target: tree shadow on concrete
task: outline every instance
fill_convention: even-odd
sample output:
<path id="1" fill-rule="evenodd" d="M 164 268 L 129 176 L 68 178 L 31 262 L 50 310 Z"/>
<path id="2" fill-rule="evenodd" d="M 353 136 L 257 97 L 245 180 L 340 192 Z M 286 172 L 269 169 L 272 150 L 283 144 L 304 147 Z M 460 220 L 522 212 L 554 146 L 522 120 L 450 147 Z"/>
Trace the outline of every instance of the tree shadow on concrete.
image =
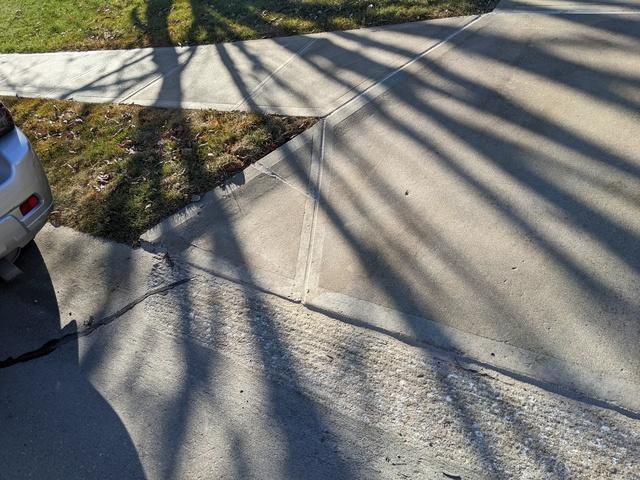
<path id="1" fill-rule="evenodd" d="M 387 145 L 385 155 L 403 156 L 402 148 L 420 148 L 424 158 L 406 160 L 437 166 L 440 173 L 455 179 L 478 204 L 488 204 L 502 222 L 519 231 L 566 275 L 571 286 L 591 297 L 603 312 L 619 312 L 632 319 L 640 315 L 639 302 L 584 265 L 584 260 L 571 254 L 503 190 L 504 183 L 494 181 L 476 167 L 487 167 L 498 177 L 552 208 L 566 225 L 595 240 L 605 253 L 630 270 L 629 278 L 638 280 L 638 234 L 609 213 L 593 205 L 592 198 L 580 198 L 563 183 L 568 176 L 587 183 L 594 189 L 613 192 L 603 177 L 622 173 L 635 182 L 640 176 L 638 164 L 626 155 L 607 148 L 513 99 L 503 92 L 437 59 L 426 57 L 394 79 L 388 92 L 351 117 L 353 125 L 373 117 L 395 134 L 398 147 Z M 406 188 L 391 182 L 380 167 L 386 158 L 372 159 L 349 139 L 347 130 L 333 136 L 339 162 L 329 157 L 324 170 L 332 189 L 320 191 L 319 202 L 329 228 L 333 229 L 348 248 L 359 267 L 369 276 L 387 305 L 403 313 L 407 329 L 427 344 L 434 340 L 423 336 L 423 320 L 447 326 L 446 306 L 455 305 L 459 298 L 442 284 L 443 275 L 453 276 L 478 299 L 479 311 L 496 313 L 500 324 L 527 337 L 535 350 L 550 356 L 558 355 L 557 348 L 540 330 L 521 320 L 519 303 L 490 282 L 440 224 L 420 219 L 420 208 L 402 203 Z M 639 78 L 561 57 L 552 50 L 482 29 L 454 38 L 449 44 L 459 50 L 498 66 L 508 65 L 518 72 L 537 76 L 626 112 L 635 110 L 638 102 L 622 93 L 626 89 L 638 89 Z M 216 374 L 199 368 L 208 353 L 186 346 L 182 358 L 197 380 L 185 383 L 167 417 L 166 477 L 175 477 L 194 395 L 202 382 Z M 272 357 L 287 358 L 287 348 L 272 320 L 276 314 L 254 297 L 254 272 L 248 271 L 243 279 L 242 294 L 248 308 L 263 311 L 259 319 L 248 318 L 262 364 L 269 365 Z M 442 390 L 450 395 L 469 436 L 475 439 L 478 460 L 486 471 L 500 477 L 508 466 L 502 465 L 489 437 L 477 437 L 474 414 L 468 399 L 456 396 L 456 384 L 442 380 Z M 272 415 L 289 441 L 285 470 L 291 478 L 304 471 L 295 430 L 278 384 L 268 379 Z M 223 242 L 229 250 L 224 254 L 246 265 L 247 253 L 242 246 L 231 217 L 225 220 L 224 206 L 214 202 L 210 207 L 222 220 L 220 230 L 211 233 L 211 244 Z M 571 476 L 565 460 L 541 441 L 534 441 L 528 454 L 552 479 Z M 638 40 L 634 20 L 603 16 L 595 23 L 583 17 L 567 17 L 567 21 Z M 556 156 L 523 145 L 487 125 L 496 121 L 502 128 L 529 132 L 564 154 Z M 398 240 L 398 232 L 422 239 L 420 250 L 432 253 L 433 264 L 443 266 L 440 271 L 431 268 L 413 269 L 417 255 Z M 633 360 L 636 353 L 609 329 L 609 315 L 602 315 L 600 326 L 591 317 L 587 323 Z M 388 231 L 367 205 L 382 200 L 399 220 L 403 229 Z M 304 401 L 304 411 L 314 431 L 325 430 L 325 420 L 313 401 Z M 350 465 L 335 452 L 327 452 L 340 479 L 355 476 Z M 363 190 L 356 191 L 344 165 L 359 166 L 366 175 Z M 524 445 L 525 439 L 536 435 L 536 426 L 516 421 L 514 434 Z M 637 203 L 627 187 L 613 191 L 614 199 L 637 211 Z M 302 389 L 294 365 L 285 365 L 293 390 Z M 564 156 L 577 155 L 585 161 L 582 167 L 561 162 Z M 298 167 L 297 176 L 305 185 L 314 183 L 307 170 Z M 208 11 L 201 11 L 194 32 L 206 28 Z M 368 225 L 361 230 L 345 212 L 355 213 Z M 460 106 L 449 110 L 436 100 L 444 97 Z M 185 304 L 183 314 L 187 336 L 191 306 Z M 497 401 L 506 415 L 517 417 L 513 407 Z M 485 124 L 475 122 L 468 112 L 482 113 Z M 472 153 L 472 160 L 458 153 L 452 144 Z M 156 14 L 166 16 L 168 2 L 162 2 Z M 238 78 L 238 88 L 250 97 L 250 89 Z M 164 28 L 167 18 L 146 19 Z M 370 397 L 377 393 L 360 384 Z M 232 59 L 227 57 L 229 71 L 234 71 Z M 234 449 L 242 449 L 242 443 L 235 440 Z M 483 388 L 493 390 L 488 379 Z M 382 143 L 386 137 L 379 135 L 376 142 Z M 378 44 L 381 49 L 399 49 Z M 448 140 L 440 142 L 435 132 Z M 321 69 L 317 58 L 312 66 Z M 576 374 L 567 368 L 566 377 Z M 375 60 L 367 58 L 368 69 Z M 186 236 L 187 246 L 195 240 Z M 443 327 L 438 334 L 448 336 Z M 372 245 L 372 230 L 377 237 Z M 473 313 L 467 312 L 471 324 Z"/>
<path id="2" fill-rule="evenodd" d="M 69 341 L 63 348 L 48 356 L 9 366 L 6 359 L 41 346 L 44 341 L 66 335 L 72 338 L 77 330 L 76 320 L 68 319 L 68 312 L 59 312 L 55 289 L 51 281 L 47 267 L 37 247 L 32 244 L 26 248 L 18 264 L 25 274 L 10 284 L 0 284 L 0 312 L 3 367 L 0 371 L 2 414 L 0 421 L 2 478 L 56 478 L 75 479 L 98 478 L 122 478 L 141 479 L 145 477 L 135 446 L 118 414 L 93 386 L 80 364 L 77 341 Z"/>
<path id="3" fill-rule="evenodd" d="M 353 476 L 349 466 L 331 446 L 318 444 L 318 457 L 309 463 L 309 437 L 320 438 L 327 429 L 316 405 L 310 400 L 300 396 L 295 403 L 290 400 L 291 391 L 297 391 L 295 368 L 287 365 L 291 389 L 285 389 L 266 378 L 265 383 L 271 411 L 270 418 L 278 427 L 284 441 L 284 463 L 281 468 L 287 478 L 325 478 L 330 475 L 339 478 L 349 478 Z M 159 467 L 155 467 L 166 478 L 176 478 L 181 470 L 185 448 L 193 440 L 188 438 L 190 422 L 194 414 L 195 398 L 205 389 L 210 389 L 218 374 L 215 352 L 185 342 L 181 354 L 174 360 L 187 370 L 166 414 L 158 420 L 163 423 L 162 436 L 158 440 L 162 453 Z M 266 365 L 273 356 L 287 359 L 286 347 L 279 342 L 279 337 L 270 320 L 272 313 L 267 312 L 259 319 L 250 319 L 256 338 L 269 337 L 268 347 L 263 341 L 258 342 L 258 356 Z M 167 15 L 171 2 L 149 2 L 144 24 L 155 40 L 160 41 L 167 36 Z M 170 71 L 175 71 L 169 87 L 169 80 L 165 78 L 160 79 L 160 93 L 169 88 L 180 93 L 180 71 L 185 64 L 179 62 L 177 54 L 169 50 L 162 52 L 162 58 L 155 59 L 158 64 L 166 65 L 168 55 L 172 57 Z M 100 363 L 110 354 L 97 346 L 87 355 L 88 361 L 85 367 L 92 371 L 100 369 Z M 197 162 L 189 162 L 189 158 L 179 157 L 185 164 L 185 175 L 195 182 L 207 174 Z M 189 320 L 193 313 L 193 308 L 187 300 L 180 304 L 184 336 L 189 337 L 194 327 Z M 200 148 L 188 121 L 183 121 L 181 136 L 195 152 Z M 251 457 L 248 451 L 236 456 L 228 462 L 239 462 L 234 471 L 243 472 L 250 468 L 242 459 Z M 255 300 L 250 287 L 243 293 L 248 308 Z M 233 237 L 233 226 L 229 221 L 225 232 L 226 238 Z M 215 338 L 216 312 L 212 310 L 210 321 Z M 240 448 L 239 435 L 230 430 L 231 438 L 236 438 L 234 449 Z M 242 257 L 243 253 L 237 246 L 237 242 L 231 241 L 230 245 L 235 246 L 237 256 Z M 191 296 L 190 285 L 184 285 L 185 297 Z M 299 430 L 302 422 L 308 426 L 303 432 Z M 234 419 L 226 419 L 231 425 Z"/>
<path id="4" fill-rule="evenodd" d="M 567 227 L 594 239 L 610 255 L 631 271 L 630 278 L 636 278 L 640 272 L 637 233 L 594 205 L 591 198 L 581 198 L 563 182 L 569 175 L 597 190 L 611 192 L 606 175 L 618 178 L 621 173 L 636 182 L 639 170 L 634 160 L 576 132 L 517 101 L 497 89 L 438 60 L 426 57 L 394 79 L 388 92 L 352 117 L 354 124 L 374 116 L 407 145 L 423 150 L 426 161 L 434 163 L 461 184 L 478 203 L 487 203 L 511 227 L 519 231 L 566 273 L 571 285 L 591 298 L 600 317 L 588 321 L 601 335 L 608 336 L 626 358 L 633 360 L 638 351 L 609 329 L 610 312 L 618 312 L 624 325 L 639 314 L 638 300 L 584 266 L 584 259 L 566 253 L 566 249 L 498 186 L 475 167 L 489 165 L 490 169 L 537 200 L 553 207 Z M 541 331 L 525 321 L 520 305 L 489 281 L 455 245 L 439 225 L 420 220 L 420 214 L 398 200 L 405 190 L 389 182 L 373 162 L 347 140 L 334 139 L 342 161 L 361 166 L 366 177 L 367 193 L 352 190 L 352 178 L 344 175 L 347 170 L 329 161 L 324 174 L 331 180 L 331 190 L 321 192 L 319 200 L 323 214 L 385 299 L 386 304 L 405 314 L 406 327 L 427 344 L 433 340 L 423 336 L 422 318 L 447 325 L 446 306 L 459 302 L 458 296 L 445 288 L 437 271 L 412 269 L 416 257 L 397 239 L 398 231 L 386 231 L 369 209 L 371 202 L 382 201 L 399 217 L 402 231 L 424 240 L 421 248 L 435 253 L 436 261 L 475 295 L 480 304 L 478 310 L 495 313 L 505 329 L 528 339 L 530 349 L 553 357 L 559 355 L 558 347 Z M 622 92 L 640 85 L 637 77 L 560 56 L 548 47 L 525 42 L 482 28 L 450 40 L 450 46 L 495 65 L 512 67 L 514 71 L 535 75 L 625 112 L 637 111 L 637 101 Z M 582 167 L 563 162 L 547 151 L 537 151 L 469 118 L 466 111 L 481 112 L 486 122 L 498 122 L 502 128 L 529 132 L 565 155 L 583 157 L 589 164 Z M 597 19 L 567 16 L 565 21 L 591 28 L 596 32 L 611 32 L 637 40 L 633 19 L 601 16 Z M 542 470 L 559 479 L 570 474 L 562 459 L 541 442 L 534 442 L 529 454 L 540 464 Z M 476 447 L 487 471 L 499 475 L 507 469 L 499 463 L 489 441 L 477 440 Z M 234 222 L 230 219 L 224 226 L 225 255 L 244 263 L 246 254 L 238 242 L 228 241 L 233 236 Z M 473 411 L 462 400 L 454 404 L 470 435 L 475 435 Z M 471 161 L 434 137 L 435 130 L 477 157 Z M 626 187 L 612 193 L 616 200 L 632 207 L 635 199 Z M 262 325 L 280 355 L 287 349 L 277 342 L 278 333 L 271 325 Z M 368 227 L 357 231 L 352 217 L 345 217 L 345 210 L 355 211 Z M 460 108 L 450 112 L 432 98 L 451 98 Z M 535 426 L 516 423 L 516 433 L 523 441 Z M 213 14 L 201 9 L 194 30 L 201 31 L 208 22 L 201 17 Z M 238 76 L 238 87 L 251 103 L 251 91 Z M 297 173 L 301 182 L 311 184 L 308 172 L 300 168 Z M 320 71 L 322 60 L 333 61 L 320 55 L 309 63 Z M 455 399 L 455 384 L 443 383 L 442 388 Z M 272 351 L 260 342 L 266 364 Z M 368 57 L 360 74 L 376 63 Z M 564 379 L 571 379 L 576 373 L 567 366 Z M 234 73 L 233 60 L 226 56 L 227 68 Z M 342 193 L 334 199 L 325 196 L 336 189 Z M 250 271 L 243 280 L 247 285 L 254 282 Z M 396 46 L 375 45 L 379 49 L 400 49 Z M 263 68 L 258 59 L 251 59 L 257 69 Z M 454 34 L 456 29 L 440 27 L 442 31 Z M 506 414 L 516 413 L 507 405 L 503 405 Z M 245 295 L 250 302 L 252 291 L 248 286 Z M 214 231 L 211 243 L 220 242 Z M 589 388 L 576 380 L 578 388 Z M 355 291 L 366 299 L 368 293 Z M 265 332 L 256 330 L 256 339 Z M 443 328 L 438 335 L 447 336 Z"/>
<path id="5" fill-rule="evenodd" d="M 473 163 L 430 136 L 436 129 L 445 133 L 452 145 L 461 145 L 478 157 L 476 166 L 489 164 L 491 168 L 533 196 L 558 210 L 565 225 L 597 240 L 605 252 L 630 271 L 637 284 L 640 239 L 635 231 L 593 205 L 592 197 L 580 198 L 564 182 L 568 175 L 588 184 L 591 189 L 612 192 L 605 177 L 618 178 L 622 172 L 632 183 L 638 180 L 638 165 L 630 158 L 578 133 L 517 102 L 493 87 L 425 56 L 418 64 L 421 70 L 403 72 L 394 82 L 384 101 L 375 102 L 353 116 L 356 122 L 373 115 L 400 137 L 421 148 L 429 160 L 438 164 L 466 186 L 478 202 L 488 202 L 508 223 L 520 231 L 567 273 L 569 281 L 596 303 L 596 312 L 604 312 L 597 326 L 595 317 L 587 321 L 632 362 L 637 360 L 637 349 L 623 338 L 630 319 L 638 317 L 638 299 L 585 266 L 584 259 L 571 255 L 512 199 L 474 168 Z M 442 291 L 438 276 L 426 270 L 410 271 L 415 257 L 396 241 L 398 230 L 387 232 L 382 224 L 376 225 L 369 206 L 374 199 L 351 187 L 353 177 L 343 176 L 346 169 L 330 172 L 336 165 L 326 166 L 333 187 L 340 183 L 341 194 L 334 200 L 321 195 L 320 204 L 331 225 L 357 258 L 361 266 L 392 307 L 413 315 L 405 317 L 408 325 L 419 338 L 423 330 L 416 317 L 446 324 L 441 308 L 443 304 L 455 304 L 456 296 Z M 452 39 L 452 45 L 470 55 L 541 77 L 626 112 L 637 112 L 637 101 L 619 92 L 638 87 L 639 78 L 562 57 L 546 47 L 541 47 L 481 30 Z M 446 237 L 438 226 L 413 220 L 420 217 L 395 198 L 402 197 L 403 189 L 388 182 L 372 162 L 346 140 L 337 145 L 342 163 L 363 164 L 361 171 L 381 201 L 393 209 L 406 230 L 425 240 L 422 248 L 439 253 L 440 261 L 476 293 L 487 311 L 496 312 L 503 325 L 527 337 L 535 350 L 551 356 L 558 356 L 558 346 L 551 343 L 551 339 L 519 318 L 523 315 L 516 302 L 504 295 L 464 258 L 464 252 L 445 247 Z M 589 163 L 581 167 L 565 163 L 548 151 L 537 151 L 460 115 L 460 110 L 448 111 L 430 98 L 448 97 L 467 109 L 482 112 L 488 122 L 499 122 L 502 128 L 525 131 L 554 146 L 557 152 L 582 157 Z M 615 32 L 637 40 L 633 20 L 602 16 L 596 20 L 568 16 L 568 23 L 582 24 L 599 32 Z M 544 469 L 558 478 L 564 478 L 568 472 L 551 450 L 538 442 L 532 452 Z M 353 217 L 344 218 L 345 202 L 370 226 L 365 230 L 355 232 Z M 636 202 L 629 187 L 613 191 L 613 196 L 631 209 Z M 487 469 L 498 473 L 503 469 L 490 461 L 496 456 L 486 444 L 479 456 L 488 460 Z M 461 402 L 458 407 L 472 435 L 473 416 Z M 611 312 L 618 312 L 623 331 L 610 331 Z M 299 168 L 298 175 L 303 181 L 311 181 L 306 172 Z M 564 378 L 571 379 L 576 373 L 567 366 Z M 519 425 L 520 434 L 524 435 L 533 426 Z M 579 390 L 590 388 L 576 380 Z M 443 390 L 452 391 L 456 386 L 443 385 Z"/>

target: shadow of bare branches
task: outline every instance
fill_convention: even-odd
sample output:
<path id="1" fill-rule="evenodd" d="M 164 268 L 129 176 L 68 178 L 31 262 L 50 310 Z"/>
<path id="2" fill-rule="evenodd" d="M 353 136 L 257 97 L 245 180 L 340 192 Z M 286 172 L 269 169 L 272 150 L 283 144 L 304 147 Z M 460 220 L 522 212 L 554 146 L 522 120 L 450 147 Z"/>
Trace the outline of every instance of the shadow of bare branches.
<path id="1" fill-rule="evenodd" d="M 572 38 L 538 38 L 526 25 L 515 25 L 525 32 L 508 31 L 503 14 L 493 14 L 452 39 L 438 53 L 421 57 L 386 83 L 387 91 L 332 127 L 323 165 L 323 180 L 317 200 L 326 241 L 337 240 L 318 280 L 330 289 L 400 312 L 407 335 L 428 343 L 423 322 L 438 326 L 437 336 L 446 337 L 451 327 L 531 350 L 536 354 L 566 361 L 564 371 L 546 372 L 558 379 L 578 377 L 564 348 L 572 330 L 585 329 L 584 345 L 603 346 L 595 355 L 612 354 L 612 365 L 638 365 L 636 329 L 640 311 L 640 229 L 638 225 L 640 170 L 631 131 L 618 132 L 621 147 L 573 120 L 561 121 L 562 108 L 583 115 L 583 124 L 602 112 L 626 129 L 640 106 L 640 76 L 631 57 L 640 33 L 638 16 L 572 15 L 541 17 L 552 26 L 576 33 Z M 182 445 L 185 441 L 195 393 L 216 376 L 215 368 L 202 371 L 203 357 L 213 353 L 185 345 L 180 358 L 189 374 L 165 417 L 164 477 L 178 477 Z M 273 319 L 276 314 L 254 294 L 255 273 L 248 269 L 240 288 L 246 310 L 262 314 L 247 318 L 259 361 L 266 368 L 277 356 L 294 392 L 304 388 Z M 519 419 L 517 408 L 496 398 L 496 409 L 513 421 L 513 440 L 527 446 L 526 454 L 549 479 L 572 477 L 568 461 L 536 436 L 536 426 Z M 327 471 L 306 472 L 298 434 L 282 390 L 273 378 L 265 378 L 265 395 L 285 440 L 284 477 L 326 478 Z M 333 72 L 336 57 L 349 56 L 350 62 L 338 66 L 359 77 L 374 69 L 381 79 L 390 69 L 371 54 L 349 50 L 326 38 L 331 47 L 297 59 L 314 71 L 351 90 L 359 88 Z M 456 383 L 447 375 L 440 378 L 440 388 L 450 399 L 486 473 L 501 479 L 507 469 L 491 442 L 478 430 L 470 398 L 458 393 Z M 208 207 L 218 223 L 208 234 L 208 244 L 226 246 L 223 256 L 245 266 L 250 262 L 236 225 L 222 201 L 213 200 Z M 229 23 L 224 5 L 193 2 L 194 23 L 189 35 L 192 40 L 205 38 L 215 41 L 222 30 L 243 21 L 256 25 L 254 8 Z M 172 72 L 171 84 L 161 75 L 158 98 L 169 96 L 181 104 L 180 72 L 188 65 L 176 48 L 151 54 L 158 71 Z M 170 40 L 168 17 L 172 1 L 149 1 L 145 20 L 135 17 L 136 24 L 159 45 Z M 247 84 L 226 44 L 215 47 L 242 98 L 252 107 L 254 88 Z M 412 57 L 402 45 L 386 44 L 345 31 L 335 38 L 362 42 L 371 49 Z M 325 416 L 313 401 L 303 398 L 300 407 L 312 432 L 328 430 Z M 324 451 L 337 478 L 359 477 L 352 464 L 336 451 Z M 590 62 L 592 44 L 620 53 L 623 64 Z M 405 33 L 422 38 L 449 38 L 458 27 L 427 27 Z M 249 476 L 240 434 L 229 436 L 240 476 Z M 525 286 L 510 287 L 510 270 L 527 269 L 521 257 L 528 255 L 532 273 Z M 296 79 L 270 78 L 304 103 L 310 93 L 296 87 Z M 316 180 L 303 165 L 292 165 L 297 181 L 313 190 Z M 271 72 L 261 59 L 238 47 L 255 72 Z M 538 291 L 560 299 L 562 309 L 547 303 L 528 300 Z M 190 336 L 192 305 L 184 304 L 181 311 L 186 336 Z M 362 381 L 364 407 L 377 393 Z M 185 248 L 194 247 L 196 231 L 183 233 Z M 183 137 L 198 146 L 187 121 L 183 121 Z M 517 89 L 531 84 L 544 86 L 529 92 L 530 102 Z M 584 99 L 589 106 L 561 105 L 562 99 Z M 577 364 L 586 363 L 591 354 L 576 348 Z M 187 164 L 194 181 L 207 173 Z M 637 370 L 619 375 L 638 384 Z M 569 56 L 562 48 L 569 43 L 581 54 Z M 215 309 L 211 309 L 211 337 L 215 339 Z M 539 108 L 548 94 L 558 103 Z M 491 381 L 480 379 L 483 390 L 492 392 Z M 506 268 L 499 278 L 491 278 L 498 265 Z M 268 103 L 269 92 L 262 92 L 261 106 Z M 589 368 L 597 368 L 598 358 L 591 358 Z M 343 348 L 367 350 L 367 344 Z M 576 378 L 578 388 L 589 388 Z M 565 334 L 555 339 L 550 332 Z"/>

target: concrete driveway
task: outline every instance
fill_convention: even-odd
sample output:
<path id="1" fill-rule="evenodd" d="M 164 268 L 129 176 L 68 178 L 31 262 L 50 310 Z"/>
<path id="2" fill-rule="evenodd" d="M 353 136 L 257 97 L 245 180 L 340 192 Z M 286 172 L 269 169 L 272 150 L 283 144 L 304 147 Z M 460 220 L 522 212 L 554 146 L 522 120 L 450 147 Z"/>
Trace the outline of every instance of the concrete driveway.
<path id="1" fill-rule="evenodd" d="M 68 229 L 47 227 L 19 261 L 26 275 L 10 286 L 2 285 L 0 308 L 0 459 L 2 479 L 172 478 L 340 479 L 551 478 L 633 478 L 638 475 L 637 453 L 640 449 L 638 416 L 558 395 L 440 351 L 365 328 L 338 321 L 277 296 L 203 272 L 174 258 L 95 239 Z"/>
<path id="2" fill-rule="evenodd" d="M 416 36 L 410 47 L 366 32 L 370 52 L 392 50 L 393 66 L 366 54 L 366 65 L 378 74 L 353 91 L 350 82 L 328 95 L 329 114 L 309 130 L 143 236 L 145 250 L 108 243 L 62 228 L 47 227 L 20 262 L 28 275 L 10 286 L 0 286 L 0 448 L 0 478 L 492 478 L 634 478 L 638 476 L 640 363 L 640 179 L 639 134 L 640 73 L 638 1 L 582 2 L 507 2 L 497 12 L 481 17 L 397 27 L 403 39 Z M 336 77 L 359 83 L 362 63 L 345 52 Z M 303 57 L 295 59 L 297 73 L 315 70 Z M 173 95 L 168 73 L 163 94 Z"/>
<path id="3" fill-rule="evenodd" d="M 293 380 L 303 372 L 286 366 L 296 347 L 285 345 L 276 328 L 262 328 L 256 343 L 249 341 L 246 302 L 251 302 L 268 320 L 269 302 L 244 292 L 232 284 L 208 281 L 171 263 L 166 257 L 89 237 L 69 229 L 48 227 L 38 236 L 38 246 L 28 246 L 18 263 L 25 273 L 11 285 L 0 285 L 0 385 L 0 459 L 2 480 L 36 478 L 67 479 L 110 478 L 389 478 L 418 470 L 420 478 L 439 479 L 444 471 L 479 479 L 462 465 L 448 466 L 446 459 L 435 459 L 406 444 L 402 437 L 348 414 L 345 408 L 327 407 L 305 382 Z M 291 308 L 278 314 L 292 321 L 299 312 Z M 275 379 L 289 369 L 287 381 Z M 235 351 L 231 357 L 225 350 L 225 343 Z M 269 350 L 268 362 L 261 354 Z"/>
<path id="4" fill-rule="evenodd" d="M 149 243 L 159 243 L 197 266 L 293 299 L 335 317 L 415 342 L 441 347 L 502 371 L 638 411 L 640 373 L 640 163 L 639 156 L 640 57 L 637 53 L 640 19 L 637 2 L 589 4 L 588 12 L 568 3 L 528 4 L 512 2 L 492 13 L 469 21 L 380 82 L 369 87 L 314 128 L 189 209 L 144 235 Z"/>

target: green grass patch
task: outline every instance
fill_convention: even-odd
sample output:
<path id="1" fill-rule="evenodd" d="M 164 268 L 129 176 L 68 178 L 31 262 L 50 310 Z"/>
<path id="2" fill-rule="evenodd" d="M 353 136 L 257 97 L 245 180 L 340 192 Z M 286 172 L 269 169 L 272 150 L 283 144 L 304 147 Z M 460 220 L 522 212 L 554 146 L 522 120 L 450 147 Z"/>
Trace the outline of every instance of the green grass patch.
<path id="1" fill-rule="evenodd" d="M 55 208 L 50 221 L 55 225 L 65 225 L 87 233 L 135 245 L 141 233 L 191 202 L 196 195 L 201 195 L 314 124 L 316 119 L 205 110 L 196 111 L 153 108 L 125 105 L 98 105 L 67 101 L 0 98 L 11 110 L 17 123 L 30 138 L 45 167 L 54 194 Z"/>
<path id="2" fill-rule="evenodd" d="M 186 45 L 272 37 L 323 31 L 340 30 L 434 18 L 482 13 L 492 10 L 498 0 L 219 0 L 80 0 L 3 0 L 0 4 L 0 52 L 32 52 L 124 48 L 155 46 Z"/>

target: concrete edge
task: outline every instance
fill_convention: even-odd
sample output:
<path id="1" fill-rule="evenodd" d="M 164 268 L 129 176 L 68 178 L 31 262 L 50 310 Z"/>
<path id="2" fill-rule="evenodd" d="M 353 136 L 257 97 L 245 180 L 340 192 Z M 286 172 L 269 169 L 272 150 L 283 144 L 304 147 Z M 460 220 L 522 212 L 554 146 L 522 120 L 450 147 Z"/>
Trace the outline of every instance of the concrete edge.
<path id="1" fill-rule="evenodd" d="M 174 109 L 179 109 L 177 108 L 196 110 L 212 109 L 222 111 L 234 111 L 234 104 L 228 103 L 204 102 L 177 101 L 169 100 L 148 100 L 142 99 L 138 100 L 134 98 L 150 86 L 145 86 L 144 88 L 121 100 L 116 99 L 112 100 L 113 102 L 128 105 L 137 105 L 145 107 L 152 107 Z"/>
<path id="2" fill-rule="evenodd" d="M 492 15 L 492 13 L 487 14 L 464 17 L 469 19 L 466 23 L 446 37 L 418 54 L 376 82 L 366 88 L 361 92 L 335 109 L 326 116 L 331 125 L 336 125 L 372 102 L 390 89 L 396 76 L 426 56 L 448 45 L 450 41 L 467 30 L 477 22 Z"/>
<path id="3" fill-rule="evenodd" d="M 439 351 L 450 359 L 484 370 L 491 370 L 498 373 L 586 403 L 613 410 L 633 418 L 640 419 L 640 398 L 637 393 L 640 389 L 639 385 L 603 372 L 592 371 L 584 366 L 527 350 L 415 316 L 402 313 L 397 310 L 329 291 L 322 291 L 315 297 L 302 300 L 305 307 L 353 325 L 383 333 L 411 345 Z M 408 325 L 420 325 L 420 333 Z M 390 324 L 395 325 L 394 329 L 387 328 Z"/>
<path id="4" fill-rule="evenodd" d="M 566 15 L 603 14 L 607 15 L 614 14 L 627 14 L 640 13 L 640 5 L 629 5 L 611 4 L 605 0 L 599 3 L 586 4 L 580 1 L 568 1 L 561 2 L 555 1 L 540 2 L 540 4 L 531 4 L 527 1 L 509 0 L 501 0 L 492 11 L 498 13 L 539 13 L 561 15 Z"/>
<path id="5" fill-rule="evenodd" d="M 206 193 L 199 202 L 191 203 L 179 211 L 143 233 L 140 237 L 141 244 L 147 248 L 153 248 L 152 244 L 159 242 L 163 236 L 169 233 L 174 229 L 197 215 L 215 200 L 226 197 L 235 188 L 246 185 L 265 172 L 251 164 L 230 178 L 222 185 Z M 299 149 L 308 142 L 312 142 L 315 136 L 322 131 L 322 122 L 319 122 L 287 142 L 256 162 L 263 167 L 269 169 L 285 159 L 288 154 Z"/>
<path id="6" fill-rule="evenodd" d="M 275 107 L 264 105 L 257 105 L 251 110 L 239 110 L 235 108 L 235 104 L 227 103 L 176 101 L 135 100 L 134 98 L 139 92 L 135 93 L 131 96 L 125 95 L 123 100 L 122 95 L 115 96 L 89 95 L 81 93 L 70 95 L 66 92 L 51 90 L 44 92 L 38 92 L 30 90 L 0 90 L 0 96 L 10 97 L 57 100 L 66 100 L 94 104 L 104 104 L 108 103 L 158 108 L 200 110 L 211 109 L 219 111 L 230 112 L 238 111 L 243 112 L 255 112 L 267 115 L 279 115 L 299 117 L 324 117 L 330 112 L 332 108 L 316 107 Z M 336 107 L 341 106 L 336 103 Z"/>
<path id="7" fill-rule="evenodd" d="M 491 12 L 497 14 L 527 14 L 550 15 L 564 16 L 579 15 L 636 15 L 640 14 L 640 8 L 630 9 L 621 8 L 617 10 L 580 9 L 567 9 L 547 8 L 543 7 L 535 8 L 515 7 L 513 8 L 505 8 Z"/>

